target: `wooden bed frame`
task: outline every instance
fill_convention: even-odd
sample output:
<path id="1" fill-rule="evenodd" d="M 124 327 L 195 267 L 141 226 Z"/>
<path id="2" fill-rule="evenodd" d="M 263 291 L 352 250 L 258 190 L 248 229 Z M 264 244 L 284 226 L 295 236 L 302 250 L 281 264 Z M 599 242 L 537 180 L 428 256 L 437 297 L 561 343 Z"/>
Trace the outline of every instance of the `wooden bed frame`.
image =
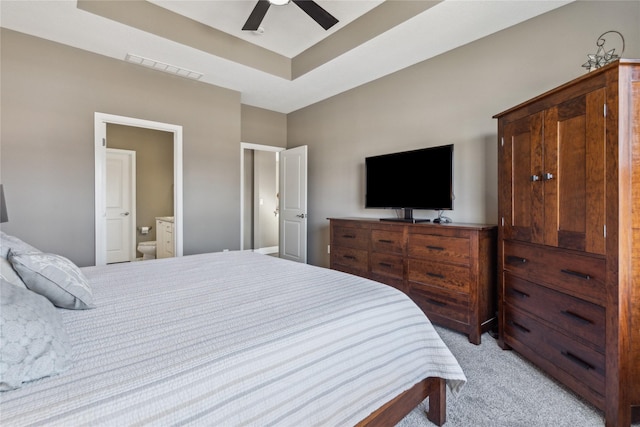
<path id="1" fill-rule="evenodd" d="M 371 414 L 365 419 L 356 425 L 359 427 L 386 427 L 395 425 L 414 409 L 421 402 L 429 396 L 429 408 L 427 414 L 427 418 L 436 425 L 441 426 L 446 422 L 446 382 L 443 378 L 429 377 L 416 384 L 410 389 L 404 392 Z"/>

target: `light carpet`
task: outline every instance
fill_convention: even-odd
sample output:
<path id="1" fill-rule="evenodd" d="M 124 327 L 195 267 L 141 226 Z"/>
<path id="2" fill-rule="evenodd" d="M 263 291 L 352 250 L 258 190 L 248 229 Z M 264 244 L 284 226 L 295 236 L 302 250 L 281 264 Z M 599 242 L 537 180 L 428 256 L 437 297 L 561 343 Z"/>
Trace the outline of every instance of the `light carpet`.
<path id="1" fill-rule="evenodd" d="M 447 389 L 447 427 L 577 427 L 604 427 L 603 413 L 551 378 L 513 351 L 504 351 L 497 344 L 496 340 L 486 333 L 482 335 L 482 343 L 478 346 L 469 343 L 465 335 L 437 326 L 437 331 L 457 359 L 469 380 L 456 398 Z M 402 420 L 396 427 L 420 427 L 434 426 L 425 416 L 426 404 L 423 402 Z M 640 427 L 640 423 L 634 423 L 633 427 Z"/>

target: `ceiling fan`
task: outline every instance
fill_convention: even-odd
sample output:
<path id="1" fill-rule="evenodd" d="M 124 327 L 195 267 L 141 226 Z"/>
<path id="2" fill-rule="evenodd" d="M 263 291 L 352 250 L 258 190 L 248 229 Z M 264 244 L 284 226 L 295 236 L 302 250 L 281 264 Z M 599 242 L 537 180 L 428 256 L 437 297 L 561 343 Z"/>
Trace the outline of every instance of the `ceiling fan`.
<path id="1" fill-rule="evenodd" d="M 292 0 L 299 7 L 305 12 L 321 26 L 326 30 L 330 28 L 339 21 L 314 1 L 310 0 Z M 261 0 L 259 0 L 251 13 L 242 30 L 257 31 L 271 4 L 280 6 L 288 4 L 291 0 Z"/>

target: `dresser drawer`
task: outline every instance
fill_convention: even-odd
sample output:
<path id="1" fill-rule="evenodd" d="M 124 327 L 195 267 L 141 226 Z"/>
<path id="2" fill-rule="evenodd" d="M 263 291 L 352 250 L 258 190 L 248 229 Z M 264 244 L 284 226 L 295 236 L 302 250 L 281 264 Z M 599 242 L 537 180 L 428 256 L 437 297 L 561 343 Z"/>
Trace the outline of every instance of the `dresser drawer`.
<path id="1" fill-rule="evenodd" d="M 415 259 L 408 259 L 408 280 L 412 282 L 431 285 L 436 287 L 464 293 L 469 293 L 471 280 L 470 275 L 470 268 L 461 266 L 442 264 L 440 263 Z"/>
<path id="2" fill-rule="evenodd" d="M 444 290 L 426 285 L 411 283 L 409 285 L 409 295 L 414 301 L 428 316 L 432 313 L 467 324 L 469 324 L 469 300 L 468 295 L 458 293 Z"/>
<path id="3" fill-rule="evenodd" d="M 333 229 L 332 244 L 335 246 L 340 246 L 358 249 L 368 250 L 369 244 L 369 239 L 370 231 L 366 228 L 356 228 L 335 226 Z"/>
<path id="4" fill-rule="evenodd" d="M 605 288 L 605 278 L 606 268 L 604 259 L 579 254 L 548 247 L 531 246 L 508 241 L 504 241 L 504 269 L 517 276 L 561 290 L 596 303 L 604 302 L 606 297 Z"/>
<path id="5" fill-rule="evenodd" d="M 425 258 L 430 260 L 456 263 L 468 265 L 470 256 L 470 243 L 469 238 L 453 237 L 431 234 L 410 234 L 408 242 L 408 253 L 410 257 L 419 258 Z"/>
<path id="6" fill-rule="evenodd" d="M 402 232 L 385 230 L 371 229 L 371 249 L 376 252 L 394 253 L 401 255 L 404 253 L 404 238 Z"/>
<path id="7" fill-rule="evenodd" d="M 576 336 L 592 343 L 597 351 L 604 354 L 605 344 L 605 309 L 601 306 L 543 287 L 506 273 L 504 299 L 506 303 L 532 314 L 566 331 L 568 336 Z"/>
<path id="8" fill-rule="evenodd" d="M 404 270 L 403 265 L 403 257 L 400 255 L 395 255 L 379 253 L 371 253 L 371 273 L 402 279 Z"/>
<path id="9" fill-rule="evenodd" d="M 334 246 L 331 255 L 332 266 L 340 265 L 366 273 L 368 270 L 368 253 L 366 250 L 362 250 L 351 248 L 338 246 Z"/>
<path id="10" fill-rule="evenodd" d="M 556 367 L 569 374 L 598 393 L 604 396 L 605 370 L 605 356 L 575 341 L 569 337 L 544 326 L 522 312 L 506 304 L 505 309 L 506 322 L 504 327 L 505 341 L 508 345 L 511 340 L 521 343 Z"/>

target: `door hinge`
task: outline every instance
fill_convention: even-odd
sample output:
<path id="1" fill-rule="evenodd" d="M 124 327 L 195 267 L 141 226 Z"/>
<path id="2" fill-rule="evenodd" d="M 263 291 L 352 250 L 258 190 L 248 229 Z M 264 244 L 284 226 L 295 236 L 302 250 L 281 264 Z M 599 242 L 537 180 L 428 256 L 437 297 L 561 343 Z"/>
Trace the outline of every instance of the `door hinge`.
<path id="1" fill-rule="evenodd" d="M 501 217 L 501 225 L 504 226 L 504 217 Z"/>
<path id="2" fill-rule="evenodd" d="M 501 137 L 501 146 L 504 147 L 504 137 Z"/>
<path id="3" fill-rule="evenodd" d="M 607 117 L 607 106 L 608 105 L 604 104 L 603 109 L 603 113 L 604 117 Z"/>
<path id="4" fill-rule="evenodd" d="M 603 233 L 605 239 L 607 236 L 606 223 L 603 227 Z"/>
<path id="5" fill-rule="evenodd" d="M 106 147 L 106 138 L 102 138 L 102 146 L 105 147 Z"/>

